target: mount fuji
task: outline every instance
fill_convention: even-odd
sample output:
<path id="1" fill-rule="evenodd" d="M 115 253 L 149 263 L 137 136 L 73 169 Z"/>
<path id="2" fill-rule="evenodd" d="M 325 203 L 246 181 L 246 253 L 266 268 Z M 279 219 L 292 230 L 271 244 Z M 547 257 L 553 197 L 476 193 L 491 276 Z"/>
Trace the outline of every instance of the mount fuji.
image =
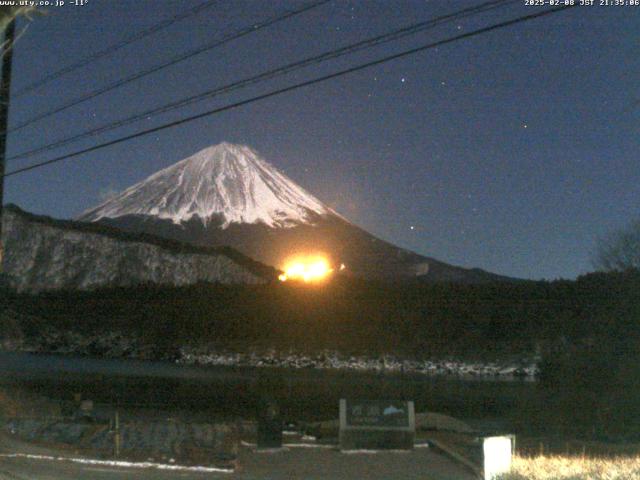
<path id="1" fill-rule="evenodd" d="M 323 252 L 333 265 L 344 264 L 351 275 L 378 278 L 419 277 L 425 280 L 473 283 L 507 279 L 479 269 L 467 269 L 450 265 L 398 247 L 377 238 L 353 224 L 280 172 L 249 147 L 225 142 L 205 149 L 156 173 L 81 214 L 77 220 L 101 223 L 127 231 L 146 233 L 201 246 L 229 245 L 257 260 L 282 268 L 285 260 L 292 255 Z"/>

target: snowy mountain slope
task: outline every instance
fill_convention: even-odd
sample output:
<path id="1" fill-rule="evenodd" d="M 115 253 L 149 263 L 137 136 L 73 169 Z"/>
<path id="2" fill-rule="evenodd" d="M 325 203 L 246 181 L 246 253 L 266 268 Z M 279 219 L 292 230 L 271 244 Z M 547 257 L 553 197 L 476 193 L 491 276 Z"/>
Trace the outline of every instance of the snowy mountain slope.
<path id="1" fill-rule="evenodd" d="M 142 215 L 171 220 L 175 224 L 186 222 L 197 216 L 206 224 L 214 217 L 221 219 L 221 228 L 227 228 L 231 223 L 248 224 L 262 223 L 270 227 L 291 227 L 297 224 L 310 223 L 312 215 L 337 214 L 257 155 L 250 147 L 230 144 L 225 142 L 205 149 L 171 166 L 156 173 L 96 207 L 83 213 L 78 219 L 86 221 L 97 221 L 103 218 L 115 218 L 130 215 Z"/>
<path id="2" fill-rule="evenodd" d="M 282 270 L 291 254 L 307 254 L 322 253 L 334 267 L 345 264 L 345 274 L 381 279 L 417 277 L 426 281 L 477 283 L 507 279 L 479 269 L 467 269 L 450 265 L 395 246 L 376 237 L 348 221 L 262 159 L 248 147 L 221 142 L 154 174 L 100 205 L 82 214 L 80 220 L 97 222 L 129 232 L 144 233 L 205 247 L 229 245 L 252 258 Z"/>

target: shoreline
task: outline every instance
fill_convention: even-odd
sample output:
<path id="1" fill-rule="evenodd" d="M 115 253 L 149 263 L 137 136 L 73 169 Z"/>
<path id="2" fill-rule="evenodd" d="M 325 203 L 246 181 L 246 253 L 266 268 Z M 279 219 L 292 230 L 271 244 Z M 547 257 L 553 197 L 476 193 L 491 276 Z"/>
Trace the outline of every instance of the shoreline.
<path id="1" fill-rule="evenodd" d="M 475 362 L 451 359 L 417 360 L 397 357 L 393 355 L 367 356 L 346 356 L 337 352 L 325 351 L 312 355 L 293 353 L 280 353 L 273 351 L 261 355 L 254 353 L 240 353 L 196 352 L 181 348 L 181 357 L 175 362 L 179 364 L 207 366 L 231 366 L 261 368 L 308 369 L 370 373 L 435 376 L 476 377 L 534 380 L 539 372 L 537 359 L 505 362 Z"/>
<path id="2" fill-rule="evenodd" d="M 245 353 L 224 351 L 213 351 L 213 349 L 181 347 L 173 358 L 166 355 L 153 355 L 144 349 L 129 348 L 110 351 L 105 354 L 89 351 L 78 344 L 73 348 L 45 348 L 41 346 L 9 344 L 5 342 L 0 348 L 0 353 L 17 353 L 37 355 L 51 355 L 68 358 L 73 357 L 103 361 L 111 361 L 162 362 L 177 366 L 205 367 L 223 367 L 249 369 L 316 370 L 339 373 L 344 372 L 387 375 L 404 375 L 430 377 L 448 377 L 464 379 L 492 380 L 535 381 L 539 372 L 537 358 L 533 357 L 499 361 L 469 361 L 450 358 L 430 359 L 429 360 L 404 358 L 392 355 L 367 356 L 345 355 L 335 351 L 322 351 L 315 354 L 304 354 L 296 352 L 279 352 L 275 350 Z"/>

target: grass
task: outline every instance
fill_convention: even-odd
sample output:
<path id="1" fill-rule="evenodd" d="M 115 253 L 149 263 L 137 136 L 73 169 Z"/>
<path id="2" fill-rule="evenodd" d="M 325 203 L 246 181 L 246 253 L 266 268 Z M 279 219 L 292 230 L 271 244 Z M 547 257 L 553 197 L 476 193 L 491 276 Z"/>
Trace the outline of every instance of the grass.
<path id="1" fill-rule="evenodd" d="M 640 479 L 640 455 L 603 458 L 575 456 L 549 455 L 548 456 L 543 455 L 532 457 L 514 456 L 511 473 L 500 476 L 498 480 L 631 480 Z"/>

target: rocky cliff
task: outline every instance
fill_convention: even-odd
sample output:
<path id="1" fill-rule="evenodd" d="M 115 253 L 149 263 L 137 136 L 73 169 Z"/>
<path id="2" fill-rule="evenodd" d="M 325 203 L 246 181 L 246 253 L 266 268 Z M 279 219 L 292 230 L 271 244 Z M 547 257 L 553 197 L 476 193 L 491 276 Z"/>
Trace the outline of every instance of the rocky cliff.
<path id="1" fill-rule="evenodd" d="M 254 284 L 272 281 L 278 272 L 255 261 L 230 248 L 206 248 L 190 246 L 147 235 L 128 234 L 105 226 L 80 222 L 58 220 L 30 214 L 10 204 L 4 210 L 2 231 L 4 248 L 3 271 L 11 285 L 21 291 L 36 292 L 51 289 L 90 289 L 103 286 L 126 286 L 149 282 L 160 284 L 185 285 L 200 282 L 217 282 L 227 284 Z"/>

